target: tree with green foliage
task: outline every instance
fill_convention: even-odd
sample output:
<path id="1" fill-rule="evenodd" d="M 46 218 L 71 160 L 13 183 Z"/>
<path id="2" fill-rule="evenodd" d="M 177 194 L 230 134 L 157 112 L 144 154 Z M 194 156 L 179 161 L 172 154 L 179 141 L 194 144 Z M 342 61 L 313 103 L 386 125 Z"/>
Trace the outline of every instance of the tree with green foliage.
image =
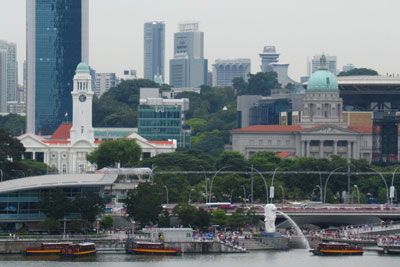
<path id="1" fill-rule="evenodd" d="M 87 155 L 87 160 L 92 163 L 96 164 L 99 169 L 109 166 L 115 167 L 119 163 L 121 167 L 132 167 L 136 165 L 140 159 L 141 155 L 141 148 L 134 139 L 122 138 L 123 139 L 111 140 L 107 140 L 100 144 L 100 146 L 94 150 L 94 151 Z"/>
<path id="2" fill-rule="evenodd" d="M 159 224 L 158 222 L 159 227 L 165 228 L 169 228 L 171 226 L 170 221 L 170 215 L 168 211 L 164 209 L 159 216 Z"/>
<path id="3" fill-rule="evenodd" d="M 101 221 L 101 226 L 105 229 L 109 230 L 110 229 L 114 226 L 114 218 L 110 215 L 106 215 Z"/>
<path id="4" fill-rule="evenodd" d="M 40 221 L 40 225 L 50 233 L 54 232 L 60 229 L 61 228 L 61 224 L 60 221 L 51 217 L 46 217 L 41 223 Z"/>
<path id="5" fill-rule="evenodd" d="M 242 92 L 246 90 L 248 86 L 248 83 L 242 78 L 244 77 L 237 77 L 232 80 L 232 82 L 233 88 L 238 92 L 239 92 L 243 91 Z"/>
<path id="6" fill-rule="evenodd" d="M 255 74 L 249 74 L 248 84 L 246 89 L 238 91 L 238 95 L 257 95 L 268 96 L 271 94 L 271 90 L 273 89 L 277 89 L 281 88 L 281 86 L 278 81 L 276 72 L 259 72 Z"/>
<path id="7" fill-rule="evenodd" d="M 74 212 L 79 213 L 81 218 L 86 220 L 92 223 L 96 221 L 96 217 L 103 213 L 105 208 L 105 206 L 104 199 L 97 193 L 93 191 L 85 191 L 81 196 L 77 196 L 73 201 Z"/>
<path id="8" fill-rule="evenodd" d="M 4 162 L 9 160 L 7 159 L 12 159 L 12 161 L 20 161 L 22 158 L 23 154 L 25 151 L 25 149 L 21 142 L 17 139 L 13 137 L 6 131 L 0 128 L 0 162 Z"/>
<path id="9" fill-rule="evenodd" d="M 231 216 L 229 216 L 227 223 L 230 227 L 235 228 L 240 228 L 244 226 L 246 217 L 240 212 L 236 211 L 232 213 Z"/>
<path id="10" fill-rule="evenodd" d="M 197 214 L 197 210 L 195 207 L 183 202 L 184 203 L 180 203 L 174 207 L 173 212 L 179 219 L 179 222 L 182 226 L 187 227 L 192 227 L 195 225 L 196 221 Z"/>
<path id="11" fill-rule="evenodd" d="M 143 227 L 148 224 L 156 224 L 159 219 L 159 215 L 162 210 L 162 200 L 161 196 L 162 188 L 156 184 L 152 184 L 148 182 L 143 182 L 138 185 L 135 189 L 129 191 L 127 197 L 125 201 L 125 206 L 130 217 L 133 217 L 135 220 L 140 222 Z"/>
<path id="12" fill-rule="evenodd" d="M 364 68 L 357 68 L 344 72 L 343 71 L 338 74 L 338 76 L 356 76 L 363 75 L 361 76 L 367 75 L 374 76 L 379 75 L 378 72 L 372 69 Z"/>
<path id="13" fill-rule="evenodd" d="M 197 212 L 194 225 L 198 227 L 200 230 L 205 231 L 207 230 L 210 224 L 211 218 L 211 214 L 207 211 L 202 208 L 199 208 L 199 210 Z"/>
<path id="14" fill-rule="evenodd" d="M 220 209 L 217 209 L 212 212 L 211 221 L 214 224 L 219 226 L 219 228 L 223 228 L 227 223 L 227 216 L 225 211 Z"/>
<path id="15" fill-rule="evenodd" d="M 254 226 L 255 225 L 259 222 L 259 218 L 257 216 L 257 212 L 256 208 L 252 207 L 247 211 L 245 218 L 245 221 L 250 225 Z"/>
<path id="16" fill-rule="evenodd" d="M 205 132 L 201 134 L 197 137 L 192 137 L 192 148 L 204 151 L 204 152 L 208 153 L 213 156 L 216 157 L 221 154 L 221 153 L 224 149 L 224 143 L 225 145 L 223 132 L 222 132 L 218 130 L 214 130 L 211 132 Z"/>
<path id="17" fill-rule="evenodd" d="M 58 189 L 47 191 L 42 191 L 39 198 L 38 207 L 40 211 L 46 215 L 46 216 L 55 220 L 59 220 L 65 218 L 73 209 L 72 203 L 71 199 L 67 197 L 62 188 L 56 188 Z"/>
<path id="18" fill-rule="evenodd" d="M 216 162 L 216 166 L 218 169 L 229 166 L 228 170 L 235 170 L 242 171 L 246 166 L 246 160 L 244 156 L 239 152 L 235 151 L 225 151 L 221 153 Z"/>
<path id="19" fill-rule="evenodd" d="M 81 232 L 85 232 L 93 225 L 88 220 L 84 219 L 75 219 L 71 221 L 70 221 L 68 225 L 70 229 Z"/>
<path id="20" fill-rule="evenodd" d="M 1 128 L 8 132 L 13 136 L 17 136 L 21 135 L 25 132 L 26 118 L 26 117 L 15 114 L 9 114 L 5 116 L 0 116 L 0 128 Z"/>

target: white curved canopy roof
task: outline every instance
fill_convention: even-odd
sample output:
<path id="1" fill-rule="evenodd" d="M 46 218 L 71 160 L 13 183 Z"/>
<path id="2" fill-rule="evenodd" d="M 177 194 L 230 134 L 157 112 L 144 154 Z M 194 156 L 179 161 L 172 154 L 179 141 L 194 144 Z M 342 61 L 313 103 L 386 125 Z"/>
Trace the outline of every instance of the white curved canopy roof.
<path id="1" fill-rule="evenodd" d="M 24 190 L 32 190 L 48 188 L 61 187 L 86 186 L 91 186 L 108 185 L 114 183 L 118 176 L 118 172 L 114 171 L 110 171 L 105 173 L 87 174 L 62 174 L 50 175 L 36 176 L 16 179 L 5 181 L 0 183 L 0 194 L 5 193 Z"/>

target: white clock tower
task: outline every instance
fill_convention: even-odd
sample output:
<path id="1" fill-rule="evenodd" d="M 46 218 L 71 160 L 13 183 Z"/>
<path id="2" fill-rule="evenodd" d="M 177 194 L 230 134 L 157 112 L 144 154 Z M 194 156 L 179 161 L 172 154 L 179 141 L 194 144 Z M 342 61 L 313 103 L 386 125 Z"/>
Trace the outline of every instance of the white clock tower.
<path id="1" fill-rule="evenodd" d="M 72 146 L 75 143 L 80 140 L 85 140 L 93 144 L 94 142 L 94 130 L 92 126 L 92 102 L 94 93 L 91 87 L 91 79 L 89 67 L 86 63 L 82 62 L 77 66 L 76 72 L 73 83 L 74 83 L 72 94 L 73 106 L 73 122 L 72 127 L 70 133 L 70 141 Z"/>

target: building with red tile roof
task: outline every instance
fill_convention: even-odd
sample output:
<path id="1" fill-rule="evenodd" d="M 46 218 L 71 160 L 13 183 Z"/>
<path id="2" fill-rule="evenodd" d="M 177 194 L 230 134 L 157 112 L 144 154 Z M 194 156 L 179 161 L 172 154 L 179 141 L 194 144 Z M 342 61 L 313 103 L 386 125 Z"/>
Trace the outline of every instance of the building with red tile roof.
<path id="1" fill-rule="evenodd" d="M 340 97 L 336 77 L 327 70 L 321 56 L 321 69 L 315 72 L 309 80 L 308 85 L 303 101 L 303 113 L 302 111 L 300 122 L 294 125 L 255 125 L 237 129 L 231 131 L 232 151 L 238 151 L 248 158 L 258 152 L 267 151 L 276 152 L 279 157 L 301 157 L 303 156 L 328 159 L 333 155 L 338 155 L 344 158 L 351 159 L 358 159 L 363 158 L 371 161 L 374 156 L 372 149 L 372 135 L 373 129 L 367 115 L 352 118 L 347 114 L 346 120 L 344 120 L 343 109 L 343 101 Z M 368 124 L 362 125 L 364 121 L 369 122 Z"/>

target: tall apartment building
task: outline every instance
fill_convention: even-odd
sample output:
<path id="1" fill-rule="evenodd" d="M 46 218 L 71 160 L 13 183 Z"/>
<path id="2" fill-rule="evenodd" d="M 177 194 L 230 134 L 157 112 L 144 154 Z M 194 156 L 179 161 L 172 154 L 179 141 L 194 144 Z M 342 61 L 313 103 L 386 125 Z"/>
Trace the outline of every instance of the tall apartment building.
<path id="1" fill-rule="evenodd" d="M 248 75 L 251 71 L 251 59 L 241 59 L 225 60 L 217 59 L 213 65 L 212 86 L 231 86 L 234 78 L 242 77 L 244 80 L 248 81 Z"/>
<path id="2" fill-rule="evenodd" d="M 96 78 L 94 92 L 97 96 L 101 96 L 104 93 L 108 91 L 111 87 L 115 87 L 118 83 L 118 80 L 115 73 L 96 73 Z"/>
<path id="3" fill-rule="evenodd" d="M 6 77 L 5 75 L 6 83 L 6 101 L 15 101 L 17 100 L 18 90 L 18 73 L 17 52 L 17 48 L 15 43 L 5 42 L 7 41 L 0 40 L 0 49 L 6 51 Z"/>
<path id="4" fill-rule="evenodd" d="M 154 22 L 148 22 L 144 24 L 144 79 L 154 80 L 155 77 L 161 78 L 164 82 L 165 78 L 165 26 L 164 22 L 152 21 Z"/>
<path id="5" fill-rule="evenodd" d="M 0 113 L 6 113 L 7 111 L 7 51 L 4 49 L 0 49 Z"/>
<path id="6" fill-rule="evenodd" d="M 140 104 L 138 110 L 138 134 L 148 140 L 155 141 L 161 141 L 176 140 L 179 147 L 190 147 L 190 128 L 184 128 L 185 115 L 189 108 L 189 99 L 165 99 L 160 96 L 159 88 L 140 88 Z"/>
<path id="7" fill-rule="evenodd" d="M 198 23 L 186 23 L 179 25 L 179 32 L 174 34 L 174 58 L 170 60 L 170 85 L 177 88 L 184 87 L 198 87 L 207 83 L 208 65 L 208 61 L 204 57 L 204 33 L 199 31 L 198 27 Z"/>
<path id="8" fill-rule="evenodd" d="M 27 132 L 32 133 L 38 133 L 44 135 L 48 135 L 54 132 L 65 119 L 72 120 L 72 103 L 71 92 L 73 88 L 72 82 L 76 67 L 81 61 L 88 63 L 88 20 L 89 0 L 77 0 L 73 1 L 57 0 L 48 1 L 40 0 L 26 0 L 27 26 L 27 96 Z"/>
<path id="9" fill-rule="evenodd" d="M 334 74 L 335 75 L 337 75 L 337 58 L 336 56 L 332 56 L 326 55 L 326 62 L 328 69 L 328 71 Z M 311 67 L 312 73 L 320 69 L 321 65 L 320 64 L 320 58 L 322 57 L 321 53 L 320 55 L 315 55 L 312 59 L 311 63 Z"/>

